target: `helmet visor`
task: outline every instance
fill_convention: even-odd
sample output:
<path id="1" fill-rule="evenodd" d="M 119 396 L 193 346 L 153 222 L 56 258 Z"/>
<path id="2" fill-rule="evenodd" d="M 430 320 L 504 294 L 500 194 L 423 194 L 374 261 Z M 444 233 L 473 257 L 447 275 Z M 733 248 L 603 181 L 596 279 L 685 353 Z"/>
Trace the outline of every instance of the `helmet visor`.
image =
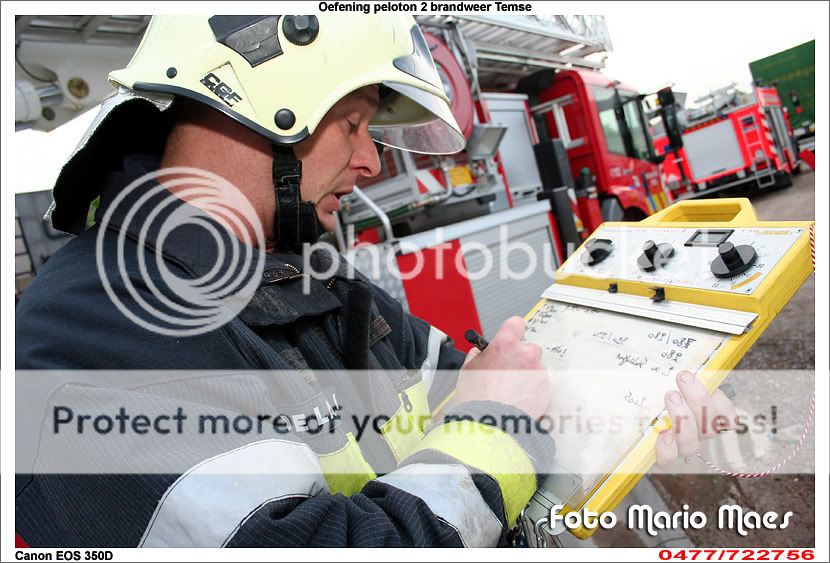
<path id="1" fill-rule="evenodd" d="M 381 144 L 395 148 L 425 154 L 451 154 L 462 150 L 465 146 L 466 142 L 446 101 L 436 95 L 409 85 L 393 82 L 386 82 L 382 84 L 391 90 L 391 94 L 382 98 L 375 116 L 368 126 L 373 139 Z"/>

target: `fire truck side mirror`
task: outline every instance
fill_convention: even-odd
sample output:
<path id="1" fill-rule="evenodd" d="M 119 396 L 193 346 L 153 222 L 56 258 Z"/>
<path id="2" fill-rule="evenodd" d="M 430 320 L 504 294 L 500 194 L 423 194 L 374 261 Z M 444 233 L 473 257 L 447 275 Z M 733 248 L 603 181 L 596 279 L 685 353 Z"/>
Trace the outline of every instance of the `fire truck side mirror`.
<path id="1" fill-rule="evenodd" d="M 670 87 L 667 87 L 662 89 L 657 92 L 658 100 L 661 107 L 666 107 L 675 105 L 675 99 L 673 91 Z"/>
<path id="2" fill-rule="evenodd" d="M 683 147 L 682 132 L 678 119 L 674 93 L 670 87 L 660 89 L 657 93 L 659 105 L 659 110 L 670 146 L 674 149 L 679 149 Z"/>

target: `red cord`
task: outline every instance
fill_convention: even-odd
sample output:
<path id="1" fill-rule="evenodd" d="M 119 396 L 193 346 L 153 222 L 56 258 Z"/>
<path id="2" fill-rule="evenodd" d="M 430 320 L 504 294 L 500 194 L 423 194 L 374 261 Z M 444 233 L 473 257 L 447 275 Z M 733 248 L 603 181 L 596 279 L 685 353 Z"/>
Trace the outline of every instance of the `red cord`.
<path id="1" fill-rule="evenodd" d="M 787 457 L 775 465 L 763 472 L 757 473 L 746 473 L 734 472 L 723 469 L 713 463 L 698 453 L 696 457 L 704 463 L 711 469 L 723 475 L 744 479 L 750 479 L 766 477 L 778 470 L 794 458 L 806 441 L 810 429 L 812 425 L 815 407 L 815 391 L 814 391 L 808 413 L 803 426 L 803 430 L 800 438 Z M 814 274 L 815 268 L 815 249 L 814 226 L 812 223 L 809 229 L 812 264 Z"/>

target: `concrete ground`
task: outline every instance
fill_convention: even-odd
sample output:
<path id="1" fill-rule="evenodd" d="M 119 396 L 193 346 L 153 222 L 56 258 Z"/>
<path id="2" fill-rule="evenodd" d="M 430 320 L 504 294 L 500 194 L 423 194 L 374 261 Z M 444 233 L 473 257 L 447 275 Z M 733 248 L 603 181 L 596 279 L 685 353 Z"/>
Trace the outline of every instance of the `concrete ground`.
<path id="1" fill-rule="evenodd" d="M 815 543 L 815 487 L 813 474 L 782 473 L 759 479 L 740 479 L 714 474 L 701 465 L 701 473 L 689 475 L 654 474 L 642 479 L 617 510 L 618 524 L 613 530 L 601 530 L 585 543 L 568 537 L 564 541 L 566 546 L 661 547 L 813 547 Z M 736 369 L 815 369 L 815 278 L 810 277 L 738 365 Z M 761 194 L 748 194 L 760 220 L 811 220 L 815 219 L 814 174 L 806 173 L 794 178 L 793 187 Z M 655 537 L 624 527 L 626 509 L 634 503 L 651 505 L 657 510 L 681 511 L 684 504 L 707 515 L 710 523 L 701 530 L 661 532 Z M 737 504 L 760 513 L 794 511 L 787 529 L 767 530 L 751 530 L 745 538 L 732 529 L 718 529 L 714 516 L 722 504 Z M 736 387 L 735 405 L 740 409 L 780 400 L 781 396 L 798 392 L 788 388 L 787 382 L 755 384 L 742 381 Z M 801 418 L 789 428 L 789 438 L 773 442 L 767 465 L 772 466 L 787 455 L 802 430 Z M 812 459 L 814 436 L 811 430 L 807 443 L 797 456 L 803 460 Z M 801 397 L 801 404 L 806 405 L 809 399 Z"/>

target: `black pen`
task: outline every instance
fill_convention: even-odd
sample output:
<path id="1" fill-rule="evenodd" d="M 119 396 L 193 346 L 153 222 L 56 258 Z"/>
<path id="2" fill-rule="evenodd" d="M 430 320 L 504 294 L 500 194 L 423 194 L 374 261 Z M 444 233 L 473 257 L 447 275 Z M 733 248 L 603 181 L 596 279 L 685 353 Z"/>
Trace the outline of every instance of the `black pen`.
<path id="1" fill-rule="evenodd" d="M 465 338 L 469 343 L 473 345 L 480 350 L 484 350 L 489 344 L 489 343 L 483 336 L 473 329 L 468 329 L 465 334 Z"/>

